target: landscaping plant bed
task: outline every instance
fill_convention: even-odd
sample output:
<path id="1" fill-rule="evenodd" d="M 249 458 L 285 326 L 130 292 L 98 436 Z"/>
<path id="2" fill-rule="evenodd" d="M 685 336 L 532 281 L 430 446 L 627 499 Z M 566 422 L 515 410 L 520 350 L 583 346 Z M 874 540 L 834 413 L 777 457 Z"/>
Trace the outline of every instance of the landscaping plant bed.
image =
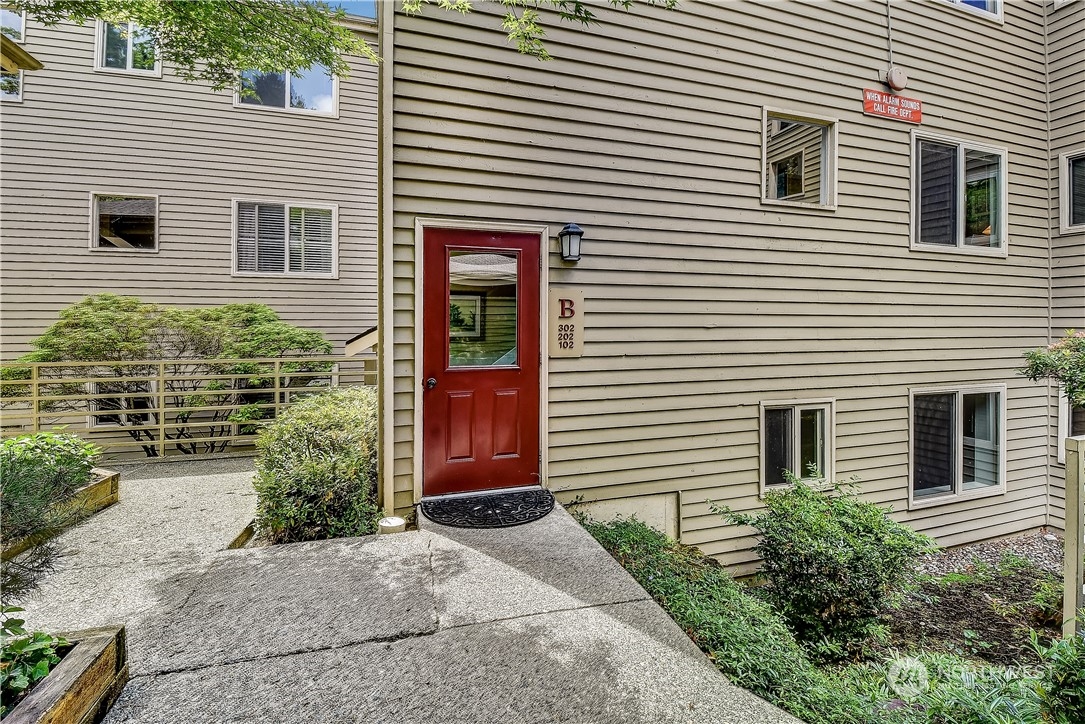
<path id="1" fill-rule="evenodd" d="M 101 720 L 115 701 L 128 679 L 128 668 L 124 626 L 112 626 L 85 630 L 62 635 L 71 645 L 61 652 L 62 658 L 47 676 L 35 685 L 8 715 L 3 718 L 4 724 L 90 724 Z"/>
<path id="2" fill-rule="evenodd" d="M 1058 638 L 1055 624 L 1035 620 L 1058 607 L 1050 602 L 1051 571 L 1019 556 L 986 556 L 977 563 L 966 563 L 968 553 L 958 550 L 936 556 L 954 555 L 962 564 L 933 569 L 939 576 L 925 575 L 898 606 L 885 605 L 866 639 L 839 651 L 848 657 L 826 660 L 827 649 L 815 642 L 799 641 L 764 589 L 752 588 L 735 580 L 717 562 L 631 518 L 602 523 L 581 517 L 586 528 L 663 608 L 732 683 L 748 689 L 810 724 L 1077 724 L 1085 721 L 1085 638 Z M 1038 632 L 1034 647 L 1030 629 Z"/>

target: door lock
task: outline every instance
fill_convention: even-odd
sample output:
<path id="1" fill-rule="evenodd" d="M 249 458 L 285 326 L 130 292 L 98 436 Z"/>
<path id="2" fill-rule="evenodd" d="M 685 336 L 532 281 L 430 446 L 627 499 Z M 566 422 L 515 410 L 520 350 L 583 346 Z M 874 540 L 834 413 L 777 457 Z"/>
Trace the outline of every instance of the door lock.
<path id="1" fill-rule="evenodd" d="M 437 381 L 434 377 L 426 378 L 425 385 L 427 389 L 433 389 L 437 385 Z"/>

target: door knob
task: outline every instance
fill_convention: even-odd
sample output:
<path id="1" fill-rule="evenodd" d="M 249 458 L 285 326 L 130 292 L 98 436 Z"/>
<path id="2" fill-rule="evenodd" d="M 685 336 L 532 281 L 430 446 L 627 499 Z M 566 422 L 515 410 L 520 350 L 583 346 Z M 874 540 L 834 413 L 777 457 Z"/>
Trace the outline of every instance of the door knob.
<path id="1" fill-rule="evenodd" d="M 425 384 L 427 389 L 433 389 L 437 384 L 437 380 L 431 377 L 426 379 Z"/>

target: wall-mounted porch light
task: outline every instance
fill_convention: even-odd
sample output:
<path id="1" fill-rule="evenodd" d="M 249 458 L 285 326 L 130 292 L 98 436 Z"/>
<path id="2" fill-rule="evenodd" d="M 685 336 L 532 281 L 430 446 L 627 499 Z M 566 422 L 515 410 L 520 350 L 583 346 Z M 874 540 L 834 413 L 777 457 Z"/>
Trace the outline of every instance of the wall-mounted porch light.
<path id="1" fill-rule="evenodd" d="M 581 243 L 584 231 L 577 224 L 569 223 L 562 228 L 558 235 L 561 246 L 562 260 L 575 262 L 580 260 L 581 254 Z"/>

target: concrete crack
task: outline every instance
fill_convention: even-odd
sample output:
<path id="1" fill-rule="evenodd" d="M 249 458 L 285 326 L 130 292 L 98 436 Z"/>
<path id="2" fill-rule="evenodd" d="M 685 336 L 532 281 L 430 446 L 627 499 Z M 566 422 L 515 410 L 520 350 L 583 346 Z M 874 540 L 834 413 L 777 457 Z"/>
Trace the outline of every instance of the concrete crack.
<path id="1" fill-rule="evenodd" d="M 131 679 L 199 671 L 252 662 L 271 660 L 304 654 L 345 649 L 353 647 L 373 644 L 392 643 L 398 641 L 431 636 L 437 633 L 437 629 L 417 632 L 403 632 L 396 634 L 357 641 L 352 641 L 334 645 L 326 646 L 294 649 L 287 651 L 227 660 L 223 661 L 164 669 L 143 673 L 136 672 L 131 674 Z"/>

